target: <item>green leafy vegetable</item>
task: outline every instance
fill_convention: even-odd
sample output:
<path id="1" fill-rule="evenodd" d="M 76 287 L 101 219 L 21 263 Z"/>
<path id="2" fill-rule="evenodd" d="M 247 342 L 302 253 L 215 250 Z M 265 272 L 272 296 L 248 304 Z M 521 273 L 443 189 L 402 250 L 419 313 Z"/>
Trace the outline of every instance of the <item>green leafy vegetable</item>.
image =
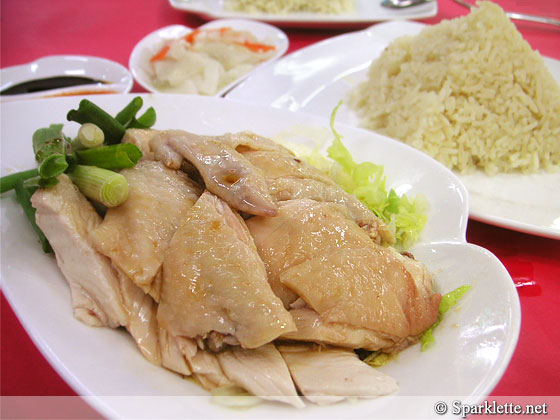
<path id="1" fill-rule="evenodd" d="M 387 190 L 383 166 L 368 162 L 356 163 L 351 154 L 342 142 L 342 135 L 335 129 L 334 125 L 336 114 L 342 103 L 341 101 L 331 113 L 330 124 L 334 138 L 327 152 L 329 159 L 324 158 L 317 149 L 300 157 L 308 163 L 325 172 L 339 185 L 349 193 L 353 194 L 359 199 L 375 214 L 387 223 L 395 233 L 397 247 L 403 249 L 409 248 L 418 238 L 427 221 L 427 203 L 423 196 L 419 195 L 412 199 L 404 194 L 399 196 L 394 189 Z"/>
<path id="2" fill-rule="evenodd" d="M 399 353 L 394 353 L 390 354 L 379 351 L 374 351 L 364 358 L 363 362 L 373 367 L 379 367 L 383 366 L 395 358 Z"/>
<path id="3" fill-rule="evenodd" d="M 443 315 L 461 299 L 467 291 L 471 289 L 471 285 L 464 285 L 448 293 L 442 297 L 439 307 L 439 312 L 437 320 L 424 333 L 420 339 L 421 343 L 421 347 L 422 351 L 427 349 L 434 344 L 435 340 L 433 336 L 433 331 L 440 323 L 443 318 Z"/>
<path id="4" fill-rule="evenodd" d="M 41 242 L 43 250 L 46 253 L 52 252 L 52 249 L 45 235 L 37 225 L 35 221 L 35 214 L 36 210 L 31 204 L 30 199 L 37 188 L 30 188 L 25 186 L 23 179 L 20 179 L 16 182 L 15 187 L 16 199 L 22 207 L 27 218 L 31 224 L 33 228 L 37 234 Z"/>

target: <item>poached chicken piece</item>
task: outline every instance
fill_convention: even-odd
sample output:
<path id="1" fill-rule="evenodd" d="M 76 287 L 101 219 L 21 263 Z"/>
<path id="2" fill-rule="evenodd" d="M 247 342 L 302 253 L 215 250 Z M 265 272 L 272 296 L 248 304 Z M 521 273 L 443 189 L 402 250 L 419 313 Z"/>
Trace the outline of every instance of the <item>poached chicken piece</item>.
<path id="1" fill-rule="evenodd" d="M 407 344 L 410 339 L 427 329 L 437 318 L 441 296 L 432 292 L 432 280 L 427 271 L 417 262 L 400 254 L 393 249 L 375 244 L 365 232 L 349 216 L 345 208 L 331 203 L 320 203 L 310 200 L 293 200 L 279 204 L 279 215 L 274 218 L 253 217 L 247 222 L 261 256 L 267 268 L 271 286 L 282 299 L 285 306 L 303 308 L 297 301 L 301 297 L 307 308 L 313 310 L 320 318 L 322 331 L 308 329 L 317 322 L 312 312 L 298 312 L 298 331 L 286 336 L 292 339 L 315 340 L 322 336 L 331 338 L 319 341 L 350 347 L 356 345 L 355 338 L 361 337 L 359 348 L 393 350 Z M 367 334 L 354 332 L 338 335 L 343 341 L 333 342 L 332 338 L 342 331 L 342 327 L 369 331 L 380 336 L 377 341 Z M 328 334 L 329 325 L 336 330 Z M 305 331 L 311 332 L 307 337 Z"/>
<path id="2" fill-rule="evenodd" d="M 312 345 L 279 345 L 278 349 L 287 364 L 293 379 L 300 392 L 309 400 L 318 404 L 332 403 L 350 397 L 373 397 L 390 394 L 397 390 L 398 386 L 395 380 L 363 363 L 353 351 L 349 350 L 333 348 L 323 348 L 319 349 Z"/>
<path id="3" fill-rule="evenodd" d="M 121 170 L 121 174 L 126 178 L 129 184 L 129 195 L 127 200 L 121 205 L 108 210 L 102 223 L 90 232 L 90 239 L 98 251 L 111 259 L 112 263 L 146 293 L 150 294 L 158 301 L 159 285 L 156 277 L 159 276 L 165 251 L 184 214 L 195 202 L 202 192 L 201 188 L 189 179 L 187 175 L 181 172 L 167 168 L 161 162 L 146 160 L 140 162 L 133 168 Z"/>
<path id="4" fill-rule="evenodd" d="M 297 158 L 288 149 L 282 148 L 278 150 L 247 150 L 242 153 L 251 163 L 262 170 L 266 178 L 270 194 L 278 202 L 305 198 L 321 202 L 330 202 L 340 204 L 346 208 L 350 216 L 360 227 L 364 229 L 375 242 L 391 245 L 395 242 L 394 234 L 389 227 L 372 212 L 358 199 L 353 195 L 346 192 L 327 175 Z"/>
<path id="5" fill-rule="evenodd" d="M 82 195 L 66 174 L 58 177 L 59 183 L 51 188 L 37 190 L 33 195 L 31 201 L 36 210 L 36 222 L 48 239 L 55 253 L 58 265 L 70 286 L 74 316 L 87 325 L 115 327 L 128 324 L 128 315 L 122 300 L 119 287 L 119 281 L 109 259 L 96 251 L 88 240 L 88 234 L 103 222 L 90 202 Z"/>
<path id="6" fill-rule="evenodd" d="M 176 336 L 206 339 L 211 332 L 232 336 L 245 348 L 256 348 L 273 340 L 282 334 L 296 330 L 292 318 L 272 291 L 266 277 L 266 271 L 243 219 L 223 201 L 206 191 L 187 213 L 167 249 L 163 266 L 163 278 L 160 304 L 158 308 L 158 319 L 161 326 Z"/>
<path id="7" fill-rule="evenodd" d="M 268 192 L 268 188 L 260 171 L 239 153 L 236 149 L 244 146 L 242 142 L 243 136 L 224 136 L 220 137 L 202 136 L 179 130 L 169 130 L 159 132 L 150 140 L 150 147 L 156 159 L 161 161 L 170 168 L 180 169 L 184 159 L 191 163 L 199 172 L 203 179 L 207 189 L 222 198 L 234 208 L 250 214 L 272 216 L 276 215 L 276 206 Z M 248 138 L 247 143 L 255 143 L 254 139 Z"/>

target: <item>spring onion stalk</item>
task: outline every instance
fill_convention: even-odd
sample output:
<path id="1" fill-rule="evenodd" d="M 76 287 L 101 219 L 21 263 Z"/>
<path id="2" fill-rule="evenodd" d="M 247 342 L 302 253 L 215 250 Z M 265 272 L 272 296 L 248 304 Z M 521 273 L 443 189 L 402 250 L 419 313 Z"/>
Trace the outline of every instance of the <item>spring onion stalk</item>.
<path id="1" fill-rule="evenodd" d="M 129 143 L 122 143 L 116 145 L 104 146 L 91 149 L 79 150 L 75 152 L 79 164 L 86 165 L 95 166 L 106 169 L 118 169 L 127 168 L 135 166 L 138 161 L 142 157 L 142 153 L 137 146 Z"/>
<path id="2" fill-rule="evenodd" d="M 114 118 L 121 124 L 126 127 L 133 121 L 137 113 L 143 105 L 143 101 L 140 96 L 133 98 L 131 102 L 120 111 Z"/>
<path id="3" fill-rule="evenodd" d="M 83 147 L 88 148 L 92 148 L 102 146 L 105 140 L 103 131 L 96 125 L 92 123 L 83 123 L 80 128 L 77 135 L 77 139 Z"/>
<path id="4" fill-rule="evenodd" d="M 51 178 L 55 178 L 59 175 L 63 173 L 68 168 L 68 164 L 66 160 L 66 156 L 61 154 L 52 154 L 45 159 L 41 164 L 39 168 L 39 176 L 46 179 Z"/>
<path id="5" fill-rule="evenodd" d="M 31 204 L 30 199 L 37 188 L 29 188 L 24 185 L 24 180 L 20 178 L 16 183 L 15 186 L 16 199 L 22 207 L 27 218 L 40 239 L 44 253 L 49 253 L 53 251 L 46 237 L 36 223 L 35 218 L 35 214 L 36 210 Z"/>
<path id="6" fill-rule="evenodd" d="M 73 109 L 68 112 L 67 117 L 67 121 L 74 121 L 81 124 L 92 123 L 96 125 L 104 132 L 106 144 L 115 144 L 120 142 L 125 132 L 125 127 L 118 121 L 105 111 L 87 99 L 82 99 L 77 110 Z"/>
<path id="7" fill-rule="evenodd" d="M 149 107 L 141 116 L 136 119 L 133 119 L 128 126 L 128 128 L 139 128 L 146 129 L 151 127 L 155 124 L 156 120 L 156 113 L 153 107 Z"/>
<path id="8" fill-rule="evenodd" d="M 74 183 L 85 196 L 102 204 L 108 207 L 114 207 L 123 203 L 127 198 L 129 189 L 126 178 L 121 174 L 105 169 L 93 166 L 77 165 L 73 171 L 68 174 Z"/>
<path id="9" fill-rule="evenodd" d="M 40 164 L 48 157 L 53 154 L 58 155 L 64 155 L 66 151 L 68 144 L 62 132 L 63 124 L 52 124 L 48 127 L 42 128 L 35 131 L 32 138 L 33 149 L 36 161 Z"/>
<path id="10" fill-rule="evenodd" d="M 39 172 L 37 168 L 29 170 L 19 172 L 5 176 L 0 178 L 0 194 L 15 188 L 16 183 L 20 180 L 24 180 L 38 176 Z"/>
<path id="11" fill-rule="evenodd" d="M 42 178 L 39 176 L 36 177 L 30 178 L 23 181 L 23 183 L 24 187 L 29 188 L 49 188 L 54 186 L 59 183 L 57 178 Z"/>

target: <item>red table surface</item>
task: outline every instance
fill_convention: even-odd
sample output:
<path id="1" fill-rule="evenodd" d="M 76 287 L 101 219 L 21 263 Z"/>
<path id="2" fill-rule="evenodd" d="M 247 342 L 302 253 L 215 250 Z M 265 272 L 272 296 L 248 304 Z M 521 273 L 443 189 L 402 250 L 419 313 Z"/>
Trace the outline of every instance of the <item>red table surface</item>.
<path id="1" fill-rule="evenodd" d="M 172 24 L 183 24 L 194 28 L 205 22 L 197 17 L 171 8 L 167 0 L 136 1 L 132 0 L 99 0 L 93 1 L 49 0 L 1 0 L 1 67 L 25 63 L 46 55 L 59 54 L 93 55 L 107 58 L 128 66 L 128 59 L 134 45 L 150 31 Z M 467 233 L 468 241 L 488 249 L 502 261 L 516 283 L 534 283 L 518 289 L 522 310 L 522 327 L 518 345 L 508 369 L 491 395 L 498 396 L 560 395 L 560 365 L 558 361 L 560 289 L 560 241 L 533 236 L 496 227 L 470 220 Z M 77 395 L 50 366 L 33 344 L 2 294 L 1 311 L 1 396 L 25 395 L 56 396 Z M 560 60 L 560 30 L 551 26 L 518 22 L 517 27 L 529 43 L 543 54 Z M 290 40 L 290 52 L 327 38 L 361 28 L 355 26 L 342 29 L 327 29 L 285 28 Z M 560 18 L 560 1 L 497 0 L 506 9 L 540 14 Z M 466 9 L 449 0 L 439 0 L 438 16 L 422 21 L 431 24 L 468 13 Z M 142 88 L 135 84 L 133 92 L 143 92 Z"/>

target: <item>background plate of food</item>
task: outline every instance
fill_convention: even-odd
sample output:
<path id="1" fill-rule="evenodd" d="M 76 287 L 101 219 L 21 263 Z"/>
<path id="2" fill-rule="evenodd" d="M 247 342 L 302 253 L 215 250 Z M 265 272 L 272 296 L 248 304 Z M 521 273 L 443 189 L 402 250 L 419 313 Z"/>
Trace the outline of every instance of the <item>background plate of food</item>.
<path id="1" fill-rule="evenodd" d="M 437 1 L 428 2 L 411 7 L 400 9 L 387 8 L 381 5 L 381 1 L 357 0 L 336 0 L 332 1 L 314 0 L 277 1 L 245 0 L 206 1 L 202 0 L 169 0 L 171 7 L 197 14 L 204 18 L 210 19 L 221 18 L 247 18 L 260 20 L 288 27 L 345 27 L 353 25 L 362 25 L 380 21 L 404 19 L 419 19 L 435 16 L 437 12 Z"/>
<path id="2" fill-rule="evenodd" d="M 416 22 L 394 22 L 377 24 L 366 30 L 338 36 L 290 55 L 269 68 L 254 75 L 228 95 L 233 99 L 324 116 L 341 99 L 340 121 L 371 129 L 397 139 L 408 138 L 408 143 L 428 153 L 454 170 L 468 188 L 470 196 L 470 216 L 475 219 L 516 230 L 560 239 L 560 205 L 555 193 L 560 185 L 558 140 L 560 121 L 558 117 L 560 84 L 560 61 L 534 53 L 501 10 L 488 5 L 478 13 L 430 27 Z M 386 52 L 387 46 L 397 38 L 401 38 Z M 481 23 L 479 33 L 475 28 L 477 21 Z M 458 44 L 445 41 L 450 37 Z"/>
<path id="3" fill-rule="evenodd" d="M 150 92 L 199 94 L 209 96 L 221 96 L 258 68 L 282 56 L 288 48 L 289 41 L 285 33 L 276 27 L 256 21 L 237 19 L 212 21 L 194 30 L 182 25 L 173 25 L 162 28 L 146 36 L 134 47 L 129 60 L 129 66 L 134 77 L 139 84 Z"/>
<path id="4" fill-rule="evenodd" d="M 412 264 L 412 256 L 424 265 L 433 279 L 435 290 L 444 294 L 463 286 L 471 287 L 432 332 L 435 342 L 423 352 L 417 340 L 375 371 L 393 378 L 399 389 L 377 398 L 349 399 L 327 406 L 316 405 L 295 396 L 299 408 L 273 401 L 264 401 L 240 412 L 224 405 L 247 402 L 247 396 L 233 401 L 207 392 L 198 384 L 146 360 L 127 330 L 135 331 L 134 327 L 112 329 L 88 326 L 74 317 L 70 290 L 52 254 L 44 254 L 33 230 L 11 192 L 2 193 L 1 206 L 1 278 L 3 291 L 31 338 L 60 375 L 99 412 L 108 418 L 238 418 L 360 418 L 364 417 L 437 418 L 432 405 L 442 397 L 458 396 L 464 404 L 480 402 L 491 392 L 505 371 L 516 345 L 520 326 L 520 308 L 517 293 L 510 276 L 496 257 L 483 248 L 466 243 L 465 236 L 468 213 L 468 194 L 458 178 L 441 164 L 412 148 L 381 135 L 340 123 L 334 123 L 343 143 L 359 162 L 370 161 L 382 166 L 386 177 L 381 184 L 394 191 L 393 200 L 405 194 L 412 200 L 423 196 L 426 222 L 417 239 L 400 257 Z M 327 145 L 335 142 L 328 119 L 229 100 L 191 95 L 141 95 L 144 105 L 157 110 L 157 121 L 153 128 L 158 130 L 179 129 L 206 136 L 249 131 L 297 145 L 296 149 L 312 150 L 319 141 Z M 64 123 L 64 134 L 74 137 L 80 125 L 66 121 L 67 112 L 79 106 L 79 98 L 50 99 L 2 104 L 2 175 L 35 167 L 30 138 L 37 129 L 55 123 Z M 87 98 L 114 116 L 133 99 L 133 95 L 106 95 Z M 316 375 L 328 375 L 312 381 L 312 385 L 330 386 L 329 381 L 340 381 L 346 373 L 336 371 L 336 364 L 319 366 Z M 95 314 L 75 307 L 74 312 L 83 320 L 99 321 Z M 145 215 L 165 201 L 159 194 L 144 210 Z M 336 396 L 345 399 L 348 386 L 346 382 Z M 307 223 L 291 231 L 297 235 L 311 225 Z M 291 218 L 277 229 L 290 228 Z M 190 316 L 195 316 L 198 308 L 189 308 Z M 291 165 L 302 162 L 293 157 Z M 29 115 L 34 115 L 33 124 L 29 124 Z M 238 153 L 251 153 L 246 147 Z M 150 158 L 141 165 L 152 165 Z M 212 223 L 213 230 L 223 225 Z M 248 367 L 241 373 L 254 372 Z M 360 362 L 363 368 L 374 369 Z M 373 168 L 367 163 L 362 168 Z"/>

